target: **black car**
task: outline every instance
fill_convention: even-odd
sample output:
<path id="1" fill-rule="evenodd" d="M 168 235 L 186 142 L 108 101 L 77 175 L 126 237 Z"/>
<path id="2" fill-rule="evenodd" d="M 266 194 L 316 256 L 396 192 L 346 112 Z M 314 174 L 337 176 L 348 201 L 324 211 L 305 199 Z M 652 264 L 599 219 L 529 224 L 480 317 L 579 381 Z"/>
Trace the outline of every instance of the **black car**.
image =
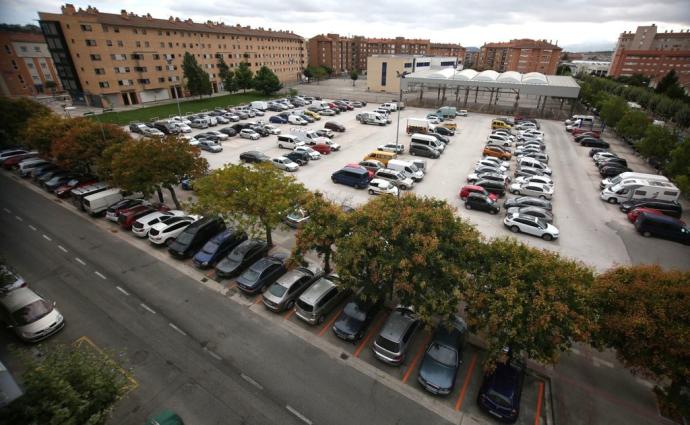
<path id="1" fill-rule="evenodd" d="M 262 153 L 257 151 L 248 151 L 240 154 L 240 160 L 247 163 L 259 163 L 271 161 L 269 157 Z"/>
<path id="2" fill-rule="evenodd" d="M 602 140 L 593 138 L 585 138 L 579 141 L 581 146 L 592 147 L 596 147 L 607 148 L 607 149 L 611 146 L 606 142 Z"/>
<path id="3" fill-rule="evenodd" d="M 433 132 L 432 133 L 428 133 L 428 135 L 435 137 L 436 139 L 446 145 L 450 142 L 450 139 L 447 137 L 439 133 Z"/>
<path id="4" fill-rule="evenodd" d="M 610 177 L 614 177 L 624 172 L 630 172 L 631 169 L 616 164 L 614 165 L 607 165 L 603 166 L 599 169 L 599 173 L 603 178 Z"/>
<path id="5" fill-rule="evenodd" d="M 526 196 L 521 196 L 523 197 L 511 198 L 505 201 L 503 206 L 506 210 L 513 207 L 523 207 L 532 206 L 542 208 L 548 211 L 552 211 L 552 206 L 550 201 L 534 197 Z"/>
<path id="6" fill-rule="evenodd" d="M 514 177 L 523 177 L 538 176 L 542 176 L 546 174 L 541 170 L 536 168 L 530 167 L 521 167 L 515 170 Z"/>
<path id="7" fill-rule="evenodd" d="M 289 153 L 284 155 L 286 157 L 301 166 L 304 165 L 308 164 L 309 160 L 310 160 L 309 155 L 307 152 L 299 152 L 293 151 Z"/>
<path id="8" fill-rule="evenodd" d="M 500 211 L 500 207 L 497 202 L 485 195 L 480 193 L 469 193 L 465 201 L 465 208 L 469 210 L 474 209 L 482 211 L 486 211 L 492 214 L 496 214 Z"/>
<path id="9" fill-rule="evenodd" d="M 242 129 L 249 128 L 250 126 L 250 124 L 246 123 L 236 123 L 229 127 L 235 130 L 236 134 L 238 134 Z"/>
<path id="10" fill-rule="evenodd" d="M 643 212 L 638 217 L 635 223 L 636 230 L 645 237 L 656 237 L 670 240 L 682 243 L 686 245 L 690 245 L 690 229 L 680 220 L 662 215 L 651 214 Z"/>
<path id="11" fill-rule="evenodd" d="M 376 314 L 381 308 L 383 304 L 382 299 L 376 302 L 366 301 L 356 298 L 347 303 L 342 312 L 333 325 L 332 330 L 337 337 L 350 342 L 354 342 L 362 338 L 367 328 L 371 323 Z"/>
<path id="12" fill-rule="evenodd" d="M 262 137 L 268 137 L 271 133 L 264 127 L 260 125 L 256 125 L 248 127 L 253 130 L 257 133 Z"/>
<path id="13" fill-rule="evenodd" d="M 435 159 L 440 156 L 440 152 L 432 147 L 427 145 L 423 145 L 414 143 L 411 143 L 409 147 L 409 152 L 412 156 L 416 155 Z"/>
<path id="14" fill-rule="evenodd" d="M 506 189 L 504 183 L 492 180 L 481 179 L 474 183 L 474 185 L 482 187 L 490 193 L 494 194 L 499 197 L 503 197 L 506 193 Z"/>
<path id="15" fill-rule="evenodd" d="M 440 126 L 436 126 L 433 131 L 437 134 L 444 136 L 454 136 L 455 132 L 445 127 Z"/>
<path id="16" fill-rule="evenodd" d="M 257 239 L 248 239 L 237 246 L 224 258 L 216 265 L 216 275 L 221 278 L 229 278 L 237 275 L 249 265 L 268 253 L 268 247 L 265 241 Z"/>
<path id="17" fill-rule="evenodd" d="M 505 363 L 498 363 L 494 371 L 484 376 L 483 381 L 478 394 L 477 402 L 480 409 L 505 422 L 512 423 L 516 422 L 519 415 L 521 394 L 525 375 L 525 366 L 519 362 L 509 361 Z"/>
<path id="18" fill-rule="evenodd" d="M 324 128 L 327 129 L 338 132 L 345 132 L 345 128 L 343 125 L 333 121 L 329 121 L 324 124 Z"/>
<path id="19" fill-rule="evenodd" d="M 212 237 L 225 229 L 225 223 L 220 217 L 204 217 L 188 226 L 168 247 L 169 253 L 175 257 L 182 259 L 190 257 L 193 255 Z"/>
<path id="20" fill-rule="evenodd" d="M 233 128 L 231 127 L 226 127 L 219 130 L 219 131 L 229 136 L 230 137 L 236 136 L 238 132 Z"/>
<path id="21" fill-rule="evenodd" d="M 636 200 L 626 201 L 621 204 L 619 208 L 622 212 L 627 213 L 636 208 L 650 208 L 658 210 L 669 216 L 676 218 L 680 218 L 682 214 L 682 207 L 677 201 L 664 201 L 658 200 L 645 199 L 641 200 Z"/>
<path id="22" fill-rule="evenodd" d="M 592 157 L 596 154 L 599 153 L 603 152 L 607 152 L 608 150 L 604 148 L 591 148 L 589 152 L 589 156 Z"/>
<path id="23" fill-rule="evenodd" d="M 37 180 L 39 177 L 48 172 L 52 172 L 59 169 L 59 167 L 55 164 L 50 163 L 46 163 L 38 166 L 34 168 L 30 171 L 30 175 L 33 180 Z"/>
<path id="24" fill-rule="evenodd" d="M 435 330 L 434 335 L 427 348 L 419 368 L 418 377 L 418 381 L 424 389 L 434 394 L 443 395 L 447 395 L 452 392 L 461 363 L 462 351 L 465 343 L 466 335 L 466 331 L 457 327 L 448 328 L 442 324 Z"/>
<path id="25" fill-rule="evenodd" d="M 627 168 L 627 162 L 625 159 L 621 158 L 604 158 L 594 164 L 600 169 L 606 166 L 617 166 L 623 168 Z"/>
<path id="26" fill-rule="evenodd" d="M 284 259 L 272 256 L 268 256 L 258 260 L 240 275 L 236 280 L 238 288 L 245 293 L 250 294 L 254 294 L 260 292 L 266 287 L 272 284 L 281 276 L 286 273 L 287 269 L 284 263 Z"/>

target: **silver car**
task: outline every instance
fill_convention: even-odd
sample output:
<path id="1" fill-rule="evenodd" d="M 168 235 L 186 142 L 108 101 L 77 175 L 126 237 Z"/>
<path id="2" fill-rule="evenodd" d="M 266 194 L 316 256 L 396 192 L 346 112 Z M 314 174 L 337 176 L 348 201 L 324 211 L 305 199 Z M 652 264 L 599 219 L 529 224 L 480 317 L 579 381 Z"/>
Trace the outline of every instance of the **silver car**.
<path id="1" fill-rule="evenodd" d="M 278 280 L 269 286 L 262 296 L 264 305 L 268 309 L 277 313 L 292 309 L 298 297 L 317 279 L 322 275 L 304 267 L 298 267 L 281 276 Z"/>
<path id="2" fill-rule="evenodd" d="M 0 319 L 22 340 L 26 342 L 38 342 L 56 333 L 64 327 L 64 318 L 55 307 L 55 303 L 49 302 L 27 287 L 23 287 L 15 290 L 0 298 Z"/>

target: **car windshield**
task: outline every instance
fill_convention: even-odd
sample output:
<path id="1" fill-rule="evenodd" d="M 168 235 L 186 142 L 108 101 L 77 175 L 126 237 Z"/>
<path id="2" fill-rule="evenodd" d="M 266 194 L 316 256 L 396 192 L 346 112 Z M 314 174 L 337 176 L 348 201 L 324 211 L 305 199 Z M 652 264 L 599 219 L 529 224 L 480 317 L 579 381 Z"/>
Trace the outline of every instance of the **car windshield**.
<path id="1" fill-rule="evenodd" d="M 496 405 L 506 408 L 511 408 L 512 406 L 509 399 L 508 399 L 499 393 L 493 390 L 489 390 L 487 394 L 487 397 L 493 401 Z"/>
<path id="2" fill-rule="evenodd" d="M 433 343 L 429 349 L 428 354 L 431 358 L 440 363 L 447 366 L 455 366 L 457 361 L 457 353 L 449 348 L 443 345 L 437 343 Z"/>
<path id="3" fill-rule="evenodd" d="M 346 305 L 344 309 L 344 313 L 348 316 L 358 321 L 363 322 L 366 318 L 366 313 L 360 309 L 360 305 L 355 302 L 351 302 Z"/>
<path id="4" fill-rule="evenodd" d="M 541 229 L 545 229 L 547 228 L 547 224 L 546 221 L 540 218 L 536 220 L 537 223 Z"/>
<path id="5" fill-rule="evenodd" d="M 288 217 L 289 218 L 293 220 L 298 220 L 303 218 L 304 217 L 304 213 L 300 210 L 296 210 L 298 211 L 294 211 L 289 214 Z"/>
<path id="6" fill-rule="evenodd" d="M 53 308 L 51 304 L 44 300 L 39 299 L 19 309 L 12 313 L 12 318 L 17 326 L 23 326 L 34 322 L 44 317 L 51 312 Z"/>
<path id="7" fill-rule="evenodd" d="M 242 276 L 244 281 L 251 282 L 256 282 L 259 278 L 261 273 L 251 268 L 244 272 Z"/>
<path id="8" fill-rule="evenodd" d="M 182 232 L 177 238 L 177 242 L 181 244 L 187 244 L 191 242 L 193 238 L 193 234 L 186 232 Z"/>
<path id="9" fill-rule="evenodd" d="M 274 283 L 276 284 L 271 285 L 268 290 L 269 294 L 273 295 L 276 297 L 282 297 L 286 292 L 288 288 L 287 288 L 279 283 Z"/>
<path id="10" fill-rule="evenodd" d="M 235 262 L 241 262 L 243 259 L 246 253 L 246 251 L 237 249 L 233 250 L 228 258 L 229 259 Z"/>
<path id="11" fill-rule="evenodd" d="M 207 254 L 212 254 L 216 252 L 218 248 L 218 244 L 214 241 L 210 241 L 205 244 L 203 248 L 203 252 Z"/>

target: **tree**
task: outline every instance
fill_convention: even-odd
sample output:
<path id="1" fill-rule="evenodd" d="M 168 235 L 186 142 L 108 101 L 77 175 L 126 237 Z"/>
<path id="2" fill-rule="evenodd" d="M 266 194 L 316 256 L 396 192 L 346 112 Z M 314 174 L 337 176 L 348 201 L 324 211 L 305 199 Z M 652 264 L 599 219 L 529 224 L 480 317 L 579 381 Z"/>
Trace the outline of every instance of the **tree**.
<path id="1" fill-rule="evenodd" d="M 681 414 L 690 417 L 690 396 L 686 392 L 683 398 L 682 390 L 690 387 L 690 310 L 687 305 L 690 301 L 690 272 L 666 271 L 656 265 L 620 266 L 597 277 L 593 288 L 594 300 L 600 315 L 599 328 L 594 340 L 599 347 L 609 347 L 615 349 L 618 357 L 624 365 L 639 373 L 652 377 L 664 386 L 656 390 L 665 401 L 676 407 Z"/>
<path id="2" fill-rule="evenodd" d="M 624 116 L 628 109 L 627 103 L 622 97 L 616 96 L 610 96 L 605 100 L 604 100 L 600 107 L 600 117 L 608 126 L 615 127 L 619 120 Z"/>
<path id="3" fill-rule="evenodd" d="M 272 247 L 272 230 L 281 224 L 286 215 L 302 200 L 307 191 L 302 184 L 296 181 L 294 177 L 287 175 L 270 164 L 263 163 L 255 166 L 237 165 L 226 165 L 223 169 L 214 170 L 210 175 L 195 181 L 195 191 L 199 199 L 193 209 L 202 213 L 217 214 L 235 222 L 249 233 L 255 234 L 264 230 L 267 243 Z"/>
<path id="4" fill-rule="evenodd" d="M 25 371 L 21 377 L 25 393 L 3 410 L 1 415 L 4 423 L 27 424 L 103 425 L 107 423 L 114 404 L 124 395 L 128 384 L 120 370 L 104 359 L 103 355 L 97 351 L 52 344 L 40 347 L 42 354 L 39 358 L 25 350 L 20 353 Z"/>
<path id="5" fill-rule="evenodd" d="M 594 278 L 592 271 L 580 263 L 560 257 L 557 253 L 530 247 L 511 238 L 499 238 L 482 245 L 477 255 L 478 260 L 473 268 L 466 270 L 473 275 L 472 283 L 466 291 L 467 321 L 472 330 L 481 333 L 488 345 L 487 367 L 492 366 L 499 359 L 504 347 L 510 347 L 514 353 L 521 353 L 536 361 L 551 364 L 555 363 L 560 353 L 570 347 L 573 341 L 587 341 L 594 316 L 590 307 L 589 291 Z"/>
<path id="6" fill-rule="evenodd" d="M 640 139 L 644 136 L 647 126 L 650 124 L 649 119 L 645 113 L 638 110 L 629 110 L 618 122 L 616 126 L 616 130 L 621 136 L 635 141 Z"/>
<path id="7" fill-rule="evenodd" d="M 672 91 L 672 87 L 678 85 L 678 77 L 676 73 L 675 69 L 671 69 L 659 82 L 656 87 L 655 92 L 661 94 L 666 94 L 670 88 Z"/>
<path id="8" fill-rule="evenodd" d="M 296 237 L 296 245 L 293 251 L 293 257 L 297 263 L 301 263 L 305 252 L 313 250 L 324 260 L 324 272 L 331 273 L 331 258 L 333 257 L 335 244 L 338 239 L 346 234 L 347 230 L 345 213 L 341 207 L 328 200 L 322 193 L 317 192 L 311 195 L 307 196 L 307 200 L 301 208 L 309 218 L 306 222 L 298 231 Z"/>
<path id="9" fill-rule="evenodd" d="M 466 271 L 475 254 L 480 235 L 475 228 L 455 215 L 453 209 L 444 201 L 431 198 L 423 198 L 410 194 L 402 197 L 382 196 L 363 205 L 348 216 L 347 225 L 350 233 L 336 241 L 335 260 L 337 270 L 344 285 L 360 292 L 361 297 L 371 300 L 388 299 L 414 308 L 418 315 L 428 324 L 437 316 L 449 322 L 457 313 L 464 289 L 469 277 Z"/>
<path id="10" fill-rule="evenodd" d="M 230 93 L 235 92 L 239 89 L 236 77 L 236 73 L 232 70 L 230 70 L 227 75 L 225 79 L 223 79 L 223 83 L 225 91 L 230 92 Z"/>
<path id="11" fill-rule="evenodd" d="M 205 94 L 210 95 L 212 91 L 212 87 L 208 75 L 197 62 L 193 54 L 185 52 L 182 65 L 184 77 L 186 81 L 186 86 L 192 96 L 197 96 L 201 97 Z"/>
<path id="12" fill-rule="evenodd" d="M 353 86 L 354 88 L 355 84 L 359 77 L 359 72 L 355 69 L 353 69 L 350 73 L 350 78 L 352 81 Z"/>
<path id="13" fill-rule="evenodd" d="M 303 74 L 306 79 L 307 77 L 307 81 L 310 82 L 312 77 L 313 77 L 313 71 L 312 73 L 313 68 L 312 67 L 308 67 L 303 70 Z"/>
<path id="14" fill-rule="evenodd" d="M 280 90 L 283 86 L 280 82 L 276 74 L 271 71 L 267 66 L 262 66 L 255 76 L 253 82 L 252 86 L 257 90 L 263 94 L 268 96 Z"/>
<path id="15" fill-rule="evenodd" d="M 322 67 L 327 76 L 329 76 L 333 75 L 334 71 L 334 69 L 328 66 L 324 65 Z"/>
<path id="16" fill-rule="evenodd" d="M 312 67 L 311 71 L 311 75 L 312 75 L 315 80 L 316 78 L 317 84 L 318 84 L 320 80 L 324 78 L 328 75 L 327 72 L 324 67 Z"/>
<path id="17" fill-rule="evenodd" d="M 683 107 L 678 108 L 674 116 L 675 122 L 681 127 L 685 128 L 690 127 L 690 107 L 685 105 L 681 106 Z"/>
<path id="18" fill-rule="evenodd" d="M 571 67 L 566 64 L 565 64 L 558 66 L 557 70 L 556 75 L 572 75 L 572 71 Z"/>
<path id="19" fill-rule="evenodd" d="M 221 79 L 224 80 L 229 76 L 230 72 L 230 70 L 228 66 L 225 62 L 222 56 L 222 54 L 218 54 L 217 57 L 218 61 L 217 62 L 218 74 Z"/>
<path id="20" fill-rule="evenodd" d="M 690 138 L 686 138 L 671 151 L 669 164 L 666 168 L 667 173 L 671 176 L 678 187 L 685 193 L 690 192 Z"/>
<path id="21" fill-rule="evenodd" d="M 636 146 L 641 155 L 647 158 L 653 158 L 665 164 L 669 158 L 671 150 L 675 147 L 676 141 L 675 137 L 669 130 L 664 127 L 655 125 L 648 126 L 642 139 Z"/>
<path id="22" fill-rule="evenodd" d="M 253 73 L 249 66 L 249 64 L 245 62 L 241 62 L 235 72 L 235 81 L 236 79 L 238 89 L 242 89 L 245 93 L 247 89 L 253 88 Z"/>
<path id="23" fill-rule="evenodd" d="M 48 156 L 51 152 L 53 141 L 61 138 L 72 128 L 81 122 L 80 120 L 64 118 L 56 114 L 48 114 L 30 118 L 21 132 L 21 136 L 29 148 L 36 150 L 43 156 Z"/>
<path id="24" fill-rule="evenodd" d="M 28 98 L 22 97 L 14 99 L 7 97 L 0 97 L 0 115 L 3 119 L 0 123 L 0 147 L 10 146 L 22 142 L 21 137 L 21 131 L 25 128 L 26 124 L 32 117 L 45 116 L 51 113 L 49 108 Z"/>

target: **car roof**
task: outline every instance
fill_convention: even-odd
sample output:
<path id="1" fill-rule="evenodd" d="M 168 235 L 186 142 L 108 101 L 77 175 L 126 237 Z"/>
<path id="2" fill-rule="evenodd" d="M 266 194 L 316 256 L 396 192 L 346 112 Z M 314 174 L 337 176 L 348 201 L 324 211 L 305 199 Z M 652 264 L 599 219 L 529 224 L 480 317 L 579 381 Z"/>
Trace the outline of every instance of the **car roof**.
<path id="1" fill-rule="evenodd" d="M 304 276 L 308 276 L 313 277 L 314 273 L 310 270 L 304 267 L 298 267 L 287 272 L 278 279 L 278 282 L 283 286 L 288 288 L 292 286 L 295 282 Z"/>
<path id="2" fill-rule="evenodd" d="M 685 227 L 681 220 L 666 215 L 660 214 L 662 215 L 643 211 L 638 215 L 638 220 L 643 219 L 643 221 L 652 221 L 661 223 L 672 224 L 680 226 Z"/>
<path id="3" fill-rule="evenodd" d="M 389 340 L 395 342 L 399 342 L 406 331 L 416 319 L 411 311 L 404 309 L 397 309 L 391 313 L 381 331 L 380 335 Z"/>
<path id="4" fill-rule="evenodd" d="M 463 337 L 464 332 L 459 329 L 455 326 L 449 327 L 443 324 L 439 324 L 434 333 L 431 343 L 439 343 L 439 344 L 455 348 L 459 347 L 462 343 Z"/>
<path id="5" fill-rule="evenodd" d="M 304 292 L 300 297 L 301 300 L 309 304 L 314 304 L 329 290 L 337 285 L 334 280 L 338 281 L 336 275 L 329 275 L 319 279 Z"/>
<path id="6" fill-rule="evenodd" d="M 0 302 L 8 312 L 13 312 L 21 308 L 38 300 L 42 300 L 42 297 L 41 297 L 28 287 L 21 287 L 10 292 L 6 295 L 0 298 Z"/>
<path id="7" fill-rule="evenodd" d="M 492 374 L 488 378 L 490 383 L 489 386 L 491 390 L 501 395 L 510 400 L 514 400 L 519 378 L 520 370 L 511 364 L 507 363 L 498 363 Z"/>
<path id="8" fill-rule="evenodd" d="M 245 253 L 255 246 L 265 245 L 266 243 L 265 241 L 258 239 L 248 239 L 239 244 L 238 246 L 234 248 L 233 252 L 238 252 Z"/>
<path id="9" fill-rule="evenodd" d="M 489 199 L 487 198 L 489 197 L 482 193 L 473 192 L 468 194 L 468 199 L 470 198 L 485 199 Z"/>

